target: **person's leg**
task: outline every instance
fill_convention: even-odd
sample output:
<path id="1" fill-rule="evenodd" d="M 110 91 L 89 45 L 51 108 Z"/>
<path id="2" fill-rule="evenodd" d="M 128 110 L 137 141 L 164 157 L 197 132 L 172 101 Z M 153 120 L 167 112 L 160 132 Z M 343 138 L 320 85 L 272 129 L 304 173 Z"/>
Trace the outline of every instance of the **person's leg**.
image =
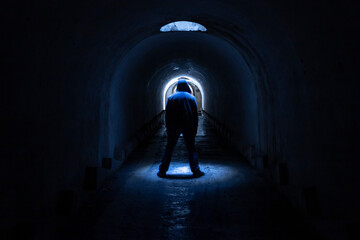
<path id="1" fill-rule="evenodd" d="M 171 159 L 172 154 L 179 137 L 180 133 L 180 131 L 176 130 L 172 130 L 167 132 L 167 143 L 165 151 L 163 155 L 161 163 L 159 167 L 159 173 L 164 175 L 167 171 L 169 167 Z"/>
<path id="2" fill-rule="evenodd" d="M 200 170 L 199 166 L 198 159 L 196 151 L 194 144 L 195 144 L 195 138 L 196 132 L 195 134 L 192 130 L 186 129 L 183 132 L 185 143 L 189 153 L 189 162 L 191 170 L 194 174 L 197 174 L 202 173 Z"/>

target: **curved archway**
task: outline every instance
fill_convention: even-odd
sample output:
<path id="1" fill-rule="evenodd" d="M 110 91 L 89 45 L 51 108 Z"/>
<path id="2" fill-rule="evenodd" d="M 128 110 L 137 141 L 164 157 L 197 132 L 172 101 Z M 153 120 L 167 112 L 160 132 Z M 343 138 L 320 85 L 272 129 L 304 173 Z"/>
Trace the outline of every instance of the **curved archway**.
<path id="1" fill-rule="evenodd" d="M 165 110 L 166 105 L 166 101 L 167 93 L 170 88 L 175 85 L 179 78 L 186 78 L 187 80 L 188 83 L 189 81 L 192 90 L 195 96 L 196 89 L 195 91 L 191 85 L 193 85 L 200 90 L 201 102 L 200 108 L 203 109 L 205 109 L 204 92 L 202 87 L 200 83 L 195 79 L 193 77 L 181 75 L 181 76 L 176 77 L 171 79 L 165 86 L 163 90 L 163 109 Z"/>

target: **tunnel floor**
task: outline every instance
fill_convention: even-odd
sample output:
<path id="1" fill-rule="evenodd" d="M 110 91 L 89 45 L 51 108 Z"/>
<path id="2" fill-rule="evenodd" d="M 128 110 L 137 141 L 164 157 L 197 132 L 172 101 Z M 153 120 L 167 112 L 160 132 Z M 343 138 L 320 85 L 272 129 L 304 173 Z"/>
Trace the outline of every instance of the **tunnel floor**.
<path id="1" fill-rule="evenodd" d="M 260 177 L 255 169 L 236 153 L 222 144 L 222 140 L 218 138 L 211 126 L 204 117 L 200 117 L 199 128 L 196 143 L 201 168 L 206 174 L 199 178 L 192 178 L 187 159 L 187 152 L 182 137 L 177 144 L 168 173 L 170 177 L 161 179 L 156 176 L 160 160 L 166 144 L 166 132 L 164 126 L 149 140 L 137 148 L 127 161 L 100 190 L 93 194 L 90 199 L 81 209 L 80 216 L 71 226 L 61 230 L 61 239 L 200 239 L 319 239 L 306 223 L 305 224 L 288 203 L 274 188 Z"/>

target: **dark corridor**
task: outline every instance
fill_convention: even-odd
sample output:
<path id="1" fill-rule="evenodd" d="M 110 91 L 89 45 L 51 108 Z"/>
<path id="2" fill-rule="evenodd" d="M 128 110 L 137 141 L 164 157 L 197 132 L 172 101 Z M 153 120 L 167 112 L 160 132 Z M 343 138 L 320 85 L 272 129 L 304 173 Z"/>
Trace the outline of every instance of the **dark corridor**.
<path id="1" fill-rule="evenodd" d="M 160 159 L 166 145 L 166 134 L 164 126 L 151 138 L 134 151 L 127 162 L 116 172 L 100 191 L 96 192 L 84 206 L 79 217 L 73 222 L 68 222 L 58 233 L 59 239 L 96 239 L 100 240 L 123 239 L 240 239 L 248 240 L 257 239 L 302 239 L 321 239 L 313 230 L 296 212 L 290 205 L 288 201 L 277 192 L 271 184 L 260 177 L 255 169 L 237 153 L 225 146 L 213 128 L 202 116 L 199 121 L 199 127 L 196 145 L 201 161 L 200 165 L 206 176 L 194 179 L 188 165 L 186 148 L 182 137 L 180 138 L 171 163 L 167 178 L 161 179 L 156 176 Z"/>
<path id="2" fill-rule="evenodd" d="M 318 235 L 325 239 L 336 240 L 360 239 L 360 173 L 360 101 L 359 94 L 360 58 L 359 3 L 353 0 L 332 1 L 324 0 L 190 0 L 174 1 L 152 0 L 47 0 L 27 1 L 2 0 L 0 6 L 0 239 L 47 240 L 60 237 L 113 238 L 133 238 L 194 239 L 200 238 L 231 239 L 295 239 Z M 192 80 L 204 123 L 196 141 L 205 176 L 191 179 L 186 175 L 188 170 L 181 161 L 185 155 L 180 143 L 175 160 L 177 167 L 170 178 L 158 179 L 155 172 L 164 147 L 164 128 L 151 137 L 162 125 L 166 86 L 181 75 Z M 193 29 L 188 28 L 183 21 L 190 22 Z"/>

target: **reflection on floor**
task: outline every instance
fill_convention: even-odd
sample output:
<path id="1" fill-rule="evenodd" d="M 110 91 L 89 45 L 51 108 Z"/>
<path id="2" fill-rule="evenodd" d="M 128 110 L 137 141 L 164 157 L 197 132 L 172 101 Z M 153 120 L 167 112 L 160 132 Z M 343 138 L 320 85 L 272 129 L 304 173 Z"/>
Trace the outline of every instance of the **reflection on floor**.
<path id="1" fill-rule="evenodd" d="M 256 171 L 249 166 L 239 155 L 220 145 L 218 139 L 205 119 L 201 116 L 196 143 L 199 155 L 201 169 L 205 172 L 205 176 L 198 178 L 192 178 L 188 165 L 186 149 L 182 138 L 179 139 L 168 174 L 173 177 L 161 179 L 156 176 L 160 159 L 166 145 L 166 133 L 164 127 L 158 131 L 156 135 L 145 144 L 137 149 L 126 164 L 116 172 L 115 176 L 83 207 L 81 216 L 76 222 L 71 229 L 64 229 L 60 235 L 62 239 L 202 239 L 314 239 L 314 235 L 282 197 L 268 184 L 259 177 Z"/>

